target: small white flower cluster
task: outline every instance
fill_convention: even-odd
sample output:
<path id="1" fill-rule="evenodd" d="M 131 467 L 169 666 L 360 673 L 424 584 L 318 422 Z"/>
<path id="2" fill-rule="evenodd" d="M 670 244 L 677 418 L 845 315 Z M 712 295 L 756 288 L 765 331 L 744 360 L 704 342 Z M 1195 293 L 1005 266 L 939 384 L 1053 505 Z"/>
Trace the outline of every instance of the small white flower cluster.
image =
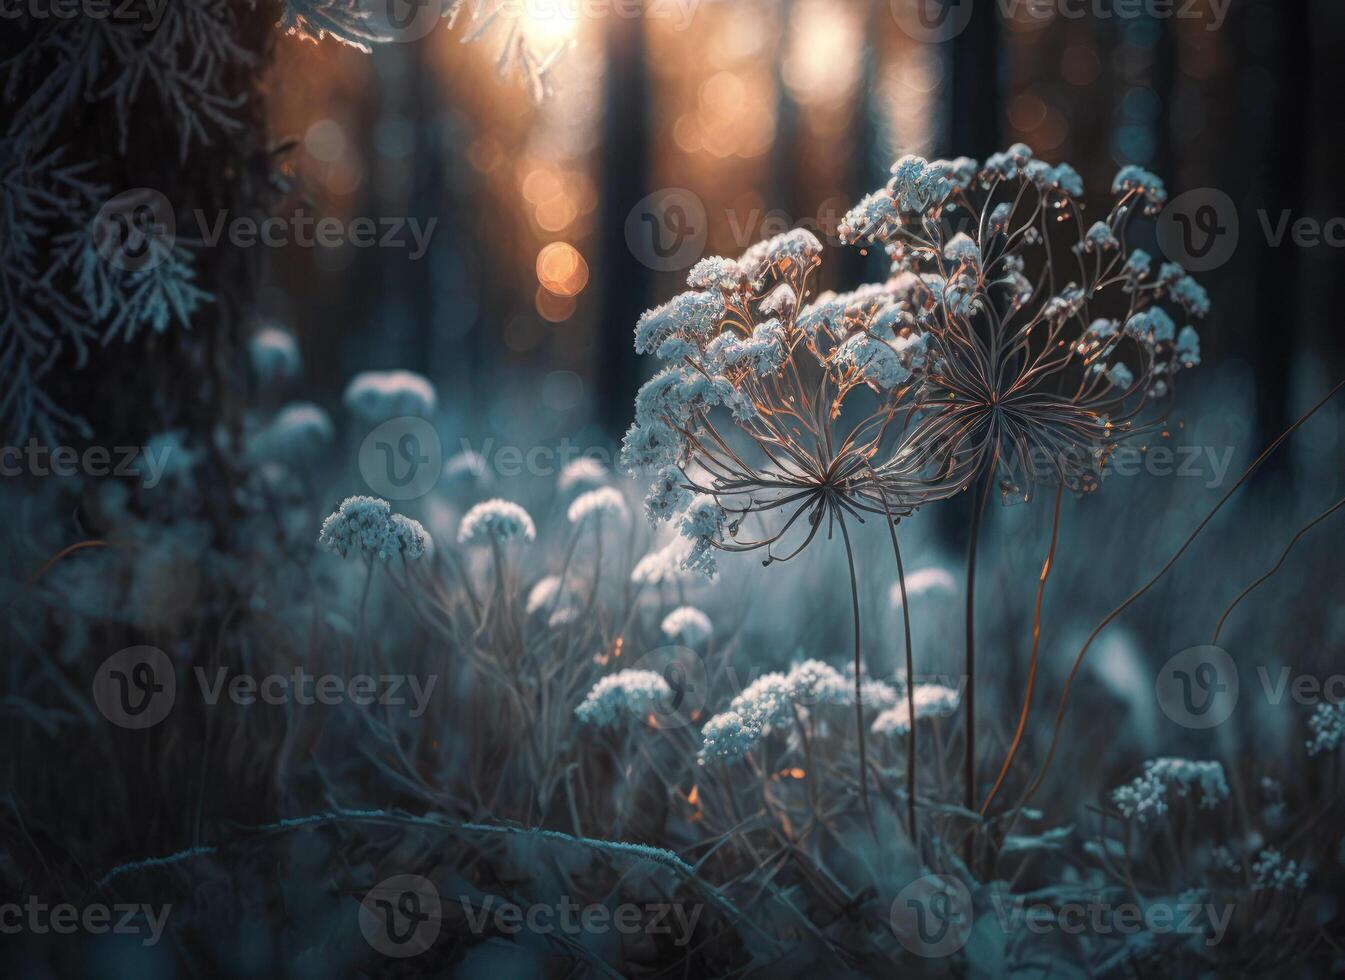
<path id="1" fill-rule="evenodd" d="M 1124 816 L 1137 819 L 1142 824 L 1166 813 L 1169 808 L 1167 795 L 1170 788 L 1183 797 L 1190 795 L 1192 789 L 1198 787 L 1201 793 L 1200 806 L 1205 809 L 1212 809 L 1229 798 L 1230 793 L 1222 764 L 1216 761 L 1200 761 L 1171 757 L 1165 757 L 1146 761 L 1143 774 L 1131 782 L 1114 790 L 1112 794 L 1113 802 Z"/>
<path id="2" fill-rule="evenodd" d="M 1255 878 L 1252 886 L 1253 890 L 1302 891 L 1308 884 L 1308 874 L 1293 860 L 1286 860 L 1277 849 L 1267 849 L 1261 851 L 1251 868 Z"/>
<path id="3" fill-rule="evenodd" d="M 809 706 L 823 704 L 854 704 L 854 680 L 823 662 L 814 659 L 802 662 L 791 669 L 789 673 L 771 672 L 758 677 L 731 701 L 727 710 L 712 717 L 702 729 L 703 744 L 697 760 L 702 764 L 711 761 L 729 762 L 742 757 L 762 738 L 791 720 L 795 708 L 805 713 Z M 881 681 L 865 679 L 860 682 L 864 704 L 885 707 L 894 704 L 899 696 L 896 690 Z"/>
<path id="4" fill-rule="evenodd" d="M 255 463 L 270 462 L 283 463 L 314 458 L 327 450 L 333 443 L 335 436 L 334 426 L 326 411 L 316 404 L 298 401 L 285 406 L 262 428 L 250 437 L 247 444 L 247 460 Z"/>
<path id="5" fill-rule="evenodd" d="M 484 456 L 472 449 L 465 449 L 445 461 L 442 472 L 444 480 L 448 483 L 467 483 L 483 486 L 490 482 L 489 464 Z"/>
<path id="6" fill-rule="evenodd" d="M 591 521 L 596 523 L 606 521 L 624 525 L 629 520 L 629 512 L 626 502 L 619 491 L 609 485 L 581 493 L 568 508 L 567 516 L 570 523 L 577 525 Z"/>
<path id="7" fill-rule="evenodd" d="M 348 384 L 343 395 L 343 403 L 353 415 L 369 423 L 378 423 L 401 416 L 414 416 L 429 419 L 437 406 L 437 395 L 433 384 L 421 374 L 403 370 L 369 371 L 357 374 Z"/>
<path id="8" fill-rule="evenodd" d="M 662 620 L 661 630 L 669 640 L 689 646 L 695 646 L 709 639 L 713 632 L 711 620 L 703 611 L 691 606 L 682 606 L 673 610 Z"/>
<path id="9" fill-rule="evenodd" d="M 959 691 L 939 684 L 916 684 L 912 692 L 916 719 L 948 716 L 956 711 L 960 700 Z M 873 722 L 871 729 L 876 734 L 893 735 L 904 734 L 910 731 L 911 725 L 909 704 L 903 696 L 896 704 L 880 713 Z"/>
<path id="10" fill-rule="evenodd" d="M 1322 752 L 1335 750 L 1345 736 L 1345 702 L 1335 703 L 1324 702 L 1317 705 L 1312 716 L 1308 719 L 1308 726 L 1313 736 L 1306 744 L 1309 756 L 1316 755 Z"/>
<path id="11" fill-rule="evenodd" d="M 460 544 L 482 545 L 489 544 L 492 540 L 502 542 L 518 538 L 531 542 L 536 538 L 535 524 L 527 511 L 517 504 L 500 498 L 495 498 L 474 505 L 464 516 L 459 524 L 458 539 Z"/>
<path id="12" fill-rule="evenodd" d="M 319 534 L 319 544 L 344 558 L 354 551 L 366 557 L 376 557 L 385 561 L 398 553 L 411 560 L 422 557 L 431 543 L 428 535 L 417 521 L 392 512 L 389 503 L 381 499 L 363 496 L 352 496 L 343 501 L 339 508 L 325 519 Z"/>
<path id="13" fill-rule="evenodd" d="M 647 554 L 637 562 L 631 573 L 631 581 L 636 584 L 645 585 L 658 585 L 690 581 L 695 575 L 683 566 L 692 544 L 685 538 L 678 537 L 673 539 L 666 545 Z"/>
<path id="14" fill-rule="evenodd" d="M 925 595 L 944 594 L 951 594 L 957 591 L 956 581 L 950 572 L 940 567 L 929 567 L 913 571 L 905 576 L 905 588 L 907 597 L 913 600 Z M 901 581 L 892 584 L 889 597 L 891 606 L 898 609 L 902 606 L 902 596 Z"/>
<path id="15" fill-rule="evenodd" d="M 673 694 L 664 678 L 652 670 L 626 669 L 604 677 L 596 683 L 574 713 L 580 722 L 602 727 L 612 725 L 627 714 L 641 719 L 653 712 Z"/>
<path id="16" fill-rule="evenodd" d="M 249 339 L 247 347 L 253 373 L 263 387 L 294 379 L 301 373 L 302 363 L 296 342 L 289 332 L 277 326 L 269 326 L 260 330 Z"/>
<path id="17" fill-rule="evenodd" d="M 549 609 L 559 601 L 561 592 L 561 578 L 556 575 L 548 575 L 537 581 L 530 590 L 526 599 L 525 608 L 527 614 L 532 615 L 545 608 Z"/>
<path id="18" fill-rule="evenodd" d="M 562 494 L 567 494 L 575 490 L 596 488 L 605 485 L 610 475 L 608 469 L 601 461 L 590 456 L 582 456 L 564 465 L 557 478 L 557 489 Z"/>

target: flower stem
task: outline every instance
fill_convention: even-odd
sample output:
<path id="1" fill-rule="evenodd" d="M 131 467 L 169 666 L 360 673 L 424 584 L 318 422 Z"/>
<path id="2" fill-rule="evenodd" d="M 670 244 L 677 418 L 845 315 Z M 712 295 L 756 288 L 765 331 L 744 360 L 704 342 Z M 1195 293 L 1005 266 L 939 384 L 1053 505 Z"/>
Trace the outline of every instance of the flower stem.
<path id="1" fill-rule="evenodd" d="M 965 602 L 965 664 L 966 684 L 965 698 L 964 805 L 968 811 L 976 811 L 975 670 L 975 586 L 977 555 L 983 512 L 994 469 L 982 477 L 975 494 L 968 546 L 966 595 Z M 973 867 L 975 847 L 975 833 L 969 833 L 964 841 L 964 860 L 968 867 Z"/>
<path id="2" fill-rule="evenodd" d="M 868 779 L 862 693 L 862 641 L 859 596 L 852 548 L 846 522 L 842 517 L 839 521 L 845 546 L 851 587 L 854 634 L 854 654 L 855 696 L 860 777 L 860 791 L 861 803 L 871 830 L 874 825 L 867 792 Z"/>

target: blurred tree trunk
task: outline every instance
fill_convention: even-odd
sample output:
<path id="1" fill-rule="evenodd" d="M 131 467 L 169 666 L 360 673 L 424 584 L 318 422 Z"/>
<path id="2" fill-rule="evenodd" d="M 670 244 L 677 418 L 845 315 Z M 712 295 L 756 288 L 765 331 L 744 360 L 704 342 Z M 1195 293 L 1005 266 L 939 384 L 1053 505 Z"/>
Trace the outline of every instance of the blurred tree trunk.
<path id="1" fill-rule="evenodd" d="M 881 36 L 881 19 L 887 16 L 887 5 L 871 4 L 868 9 L 863 35 L 864 41 L 852 123 L 852 136 L 849 143 L 848 156 L 852 163 L 845 195 L 847 206 L 856 203 L 883 184 L 883 162 L 879 160 L 880 149 L 876 124 L 876 109 L 873 96 L 878 84 L 879 56 L 876 43 Z M 842 275 L 845 288 L 850 288 L 875 276 L 885 279 L 886 257 L 882 248 L 861 249 L 851 247 L 842 251 Z"/>
<path id="2" fill-rule="evenodd" d="M 649 191 L 648 145 L 650 136 L 649 89 L 645 50 L 645 25 L 643 16 L 610 18 L 606 26 L 606 64 L 602 144 L 600 219 L 600 277 L 597 406 L 600 420 L 611 433 L 622 433 L 628 424 L 632 401 L 640 380 L 640 362 L 633 349 L 632 332 L 637 318 L 650 304 L 651 274 L 627 245 L 625 233 L 627 215 Z"/>
<path id="3" fill-rule="evenodd" d="M 1000 74 L 1000 28 L 996 4 L 977 5 L 966 28 L 952 42 L 951 116 L 949 156 L 969 156 L 982 159 L 1001 148 L 1002 88 Z"/>
<path id="4" fill-rule="evenodd" d="M 1275 0 L 1260 6 L 1273 8 L 1273 14 L 1263 10 L 1249 22 L 1258 32 L 1273 24 L 1276 34 L 1268 45 L 1263 37 L 1253 47 L 1269 51 L 1261 75 L 1274 89 L 1268 106 L 1264 138 L 1257 141 L 1261 154 L 1258 183 L 1264 194 L 1260 202 L 1273 222 L 1285 210 L 1296 220 L 1306 215 L 1305 171 L 1311 144 L 1312 124 L 1307 96 L 1312 84 L 1312 57 L 1310 0 Z M 1262 233 L 1259 214 L 1245 214 L 1241 238 L 1259 242 L 1263 249 L 1255 272 L 1263 287 L 1257 291 L 1257 315 L 1249 323 L 1252 335 L 1247 348 L 1256 366 L 1256 445 L 1264 446 L 1289 425 L 1288 410 L 1292 358 L 1301 337 L 1303 251 L 1289 240 L 1272 247 Z M 1293 444 L 1288 445 L 1270 462 L 1287 473 Z"/>

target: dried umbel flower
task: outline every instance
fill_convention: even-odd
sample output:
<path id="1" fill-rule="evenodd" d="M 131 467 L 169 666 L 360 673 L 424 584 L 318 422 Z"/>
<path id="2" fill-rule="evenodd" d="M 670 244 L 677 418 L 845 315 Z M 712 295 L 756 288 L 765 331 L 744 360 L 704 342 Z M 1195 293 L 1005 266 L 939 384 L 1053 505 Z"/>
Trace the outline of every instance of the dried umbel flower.
<path id="1" fill-rule="evenodd" d="M 484 545 L 518 539 L 530 542 L 536 538 L 535 524 L 527 511 L 517 504 L 506 500 L 496 498 L 476 504 L 463 517 L 458 530 L 459 544 Z"/>
<path id="2" fill-rule="evenodd" d="M 672 692 L 666 680 L 655 671 L 638 669 L 627 669 L 604 677 L 595 684 L 581 704 L 575 710 L 575 715 L 581 722 L 598 726 L 609 726 L 628 716 L 643 718 L 656 711 L 672 697 Z"/>
<path id="3" fill-rule="evenodd" d="M 368 559 L 375 557 L 385 561 L 395 555 L 410 559 L 422 558 L 430 544 L 429 536 L 417 521 L 392 512 L 389 504 L 382 499 L 362 496 L 353 496 L 343 501 L 339 508 L 325 519 L 319 535 L 319 544 L 344 558 L 355 552 Z"/>
<path id="4" fill-rule="evenodd" d="M 1167 757 L 1145 762 L 1144 773 L 1131 782 L 1114 790 L 1112 794 L 1113 801 L 1119 811 L 1128 818 L 1134 818 L 1142 824 L 1166 813 L 1169 808 L 1168 791 L 1173 789 L 1179 796 L 1186 797 L 1197 787 L 1200 791 L 1200 806 L 1205 809 L 1211 809 L 1229 798 L 1230 793 L 1222 765 L 1215 761 L 1201 761 Z"/>
<path id="5" fill-rule="evenodd" d="M 980 476 L 996 476 L 1005 496 L 1029 496 L 1034 485 L 1063 486 L 1078 493 L 1095 490 L 1117 443 L 1159 427 L 1179 370 L 1199 363 L 1199 336 L 1189 323 L 1178 332 L 1172 314 L 1199 319 L 1209 312 L 1208 295 L 1180 266 L 1168 263 L 1153 277 L 1149 255 L 1127 251 L 1127 233 L 1135 211 L 1156 212 L 1167 198 L 1161 180 L 1136 166 L 1122 169 L 1113 188 L 1118 198 L 1107 217 L 1086 227 L 1081 212 L 1082 182 L 1071 167 L 1045 165 L 1020 143 L 977 168 L 969 160 L 952 164 L 906 156 L 894 166 L 891 182 L 849 213 L 839 228 L 845 241 L 885 246 L 892 261 L 892 283 L 903 284 L 896 315 L 913 324 L 927 350 L 927 364 L 911 393 L 919 408 L 893 453 L 875 466 L 883 488 L 899 502 L 962 490 Z"/>
<path id="6" fill-rule="evenodd" d="M 344 406 L 355 416 L 367 422 L 378 423 L 400 416 L 432 417 L 437 404 L 437 395 L 433 384 L 421 374 L 403 370 L 388 371 L 370 371 L 357 374 L 349 383 L 343 395 Z"/>
<path id="7" fill-rule="evenodd" d="M 682 606 L 670 612 L 662 621 L 661 628 L 664 635 L 672 641 L 690 646 L 695 646 L 709 639 L 713 632 L 711 620 L 703 611 L 691 606 Z"/>
<path id="8" fill-rule="evenodd" d="M 940 684 L 919 684 L 914 686 L 913 697 L 916 721 L 926 718 L 949 716 L 957 710 L 960 700 L 958 691 Z M 903 700 L 883 711 L 875 719 L 871 730 L 878 734 L 905 734 L 911 730 L 911 711 L 907 701 Z"/>
<path id="9" fill-rule="evenodd" d="M 804 301 L 821 258 L 821 245 L 809 231 L 795 230 L 754 246 L 737 261 L 715 256 L 698 262 L 687 279 L 692 290 L 643 315 L 636 327 L 636 349 L 670 363 L 641 389 L 636 402 L 636 420 L 623 442 L 622 463 L 629 471 L 654 476 L 645 507 L 652 521 L 679 519 L 679 530 L 693 542 L 685 566 L 712 575 L 717 552 L 767 549 L 767 561 L 792 557 L 810 542 L 826 519 L 885 511 L 879 494 L 868 489 L 870 460 L 897 412 L 897 393 L 924 364 L 924 343 L 904 321 L 878 318 L 894 305 L 887 287 L 870 287 L 850 297 L 827 296 L 808 306 Z M 878 396 L 861 417 L 840 423 L 848 393 L 862 386 Z M 748 514 L 776 526 L 758 539 L 738 536 Z M 786 553 L 770 550 L 796 527 L 804 540 Z M 848 346 L 826 340 L 855 335 Z"/>
<path id="10" fill-rule="evenodd" d="M 607 468 L 601 461 L 590 456 L 582 456 L 566 464 L 561 470 L 557 479 L 557 489 L 562 494 L 567 494 L 577 490 L 591 489 L 603 486 L 608 482 L 610 474 Z"/>
<path id="11" fill-rule="evenodd" d="M 572 502 L 566 515 L 571 524 L 579 525 L 589 522 L 604 522 L 624 525 L 629 519 L 629 509 L 620 492 L 612 487 L 602 487 L 581 494 Z"/>

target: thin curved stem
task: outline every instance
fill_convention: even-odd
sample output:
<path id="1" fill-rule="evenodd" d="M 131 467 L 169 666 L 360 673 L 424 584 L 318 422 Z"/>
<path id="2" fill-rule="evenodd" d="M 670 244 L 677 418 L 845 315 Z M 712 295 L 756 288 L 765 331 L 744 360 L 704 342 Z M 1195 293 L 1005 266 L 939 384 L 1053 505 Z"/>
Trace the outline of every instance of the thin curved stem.
<path id="1" fill-rule="evenodd" d="M 980 478 L 980 486 L 976 489 L 968 547 L 966 596 L 965 603 L 965 661 L 966 687 L 964 704 L 965 710 L 964 768 L 964 804 L 967 810 L 974 810 L 976 793 L 975 692 L 975 584 L 978 547 L 984 509 L 994 471 L 994 466 Z M 964 860 L 969 867 L 973 866 L 975 842 L 973 834 L 968 834 L 964 844 Z M 912 717 L 912 728 L 916 720 Z"/>
<path id="2" fill-rule="evenodd" d="M 917 756 L 914 693 L 915 677 L 913 663 L 913 646 L 903 562 L 896 533 L 896 524 L 892 517 L 885 492 L 878 483 L 879 493 L 882 499 L 896 562 L 901 599 L 905 644 L 906 684 L 908 713 L 910 721 L 907 742 L 907 771 L 908 829 L 915 848 L 919 853 L 919 837 L 916 811 L 917 775 Z"/>
<path id="3" fill-rule="evenodd" d="M 862 694 L 862 642 L 859 595 L 851 542 L 849 537 L 847 524 L 843 516 L 838 517 L 845 547 L 851 590 L 854 631 L 854 653 L 855 697 L 860 776 L 859 780 L 861 803 L 872 831 L 874 825 L 867 792 L 868 776 Z"/>
<path id="4" fill-rule="evenodd" d="M 1220 633 L 1227 618 L 1240 603 L 1253 591 L 1278 572 L 1299 540 L 1310 530 L 1345 505 L 1345 498 L 1342 498 L 1299 530 L 1287 544 L 1275 565 L 1246 587 L 1229 605 L 1219 619 L 1212 636 L 1211 645 L 1217 645 Z"/>
<path id="5" fill-rule="evenodd" d="M 1048 577 L 1052 567 L 1057 544 L 1064 483 L 1059 483 L 1054 505 L 1050 544 L 1039 578 L 1033 621 L 1033 636 L 1026 690 L 1015 734 L 995 782 L 980 810 L 981 816 L 985 816 L 993 800 L 1003 784 L 1022 741 L 1030 711 L 1036 681 L 1041 628 L 1041 619 L 1044 593 Z"/>
<path id="6" fill-rule="evenodd" d="M 1089 648 L 1101 631 L 1152 588 L 1176 563 L 1185 553 L 1197 537 L 1238 490 L 1277 448 L 1314 415 L 1345 386 L 1345 379 L 1335 385 L 1316 403 L 1267 446 L 1247 468 L 1185 540 L 1175 553 L 1148 581 L 1108 614 L 1090 634 L 1077 656 L 1066 679 L 1057 710 L 1051 742 L 1041 768 L 1017 806 L 1021 809 L 1030 801 L 1044 780 L 1058 746 L 1060 734 L 1071 688 Z"/>

